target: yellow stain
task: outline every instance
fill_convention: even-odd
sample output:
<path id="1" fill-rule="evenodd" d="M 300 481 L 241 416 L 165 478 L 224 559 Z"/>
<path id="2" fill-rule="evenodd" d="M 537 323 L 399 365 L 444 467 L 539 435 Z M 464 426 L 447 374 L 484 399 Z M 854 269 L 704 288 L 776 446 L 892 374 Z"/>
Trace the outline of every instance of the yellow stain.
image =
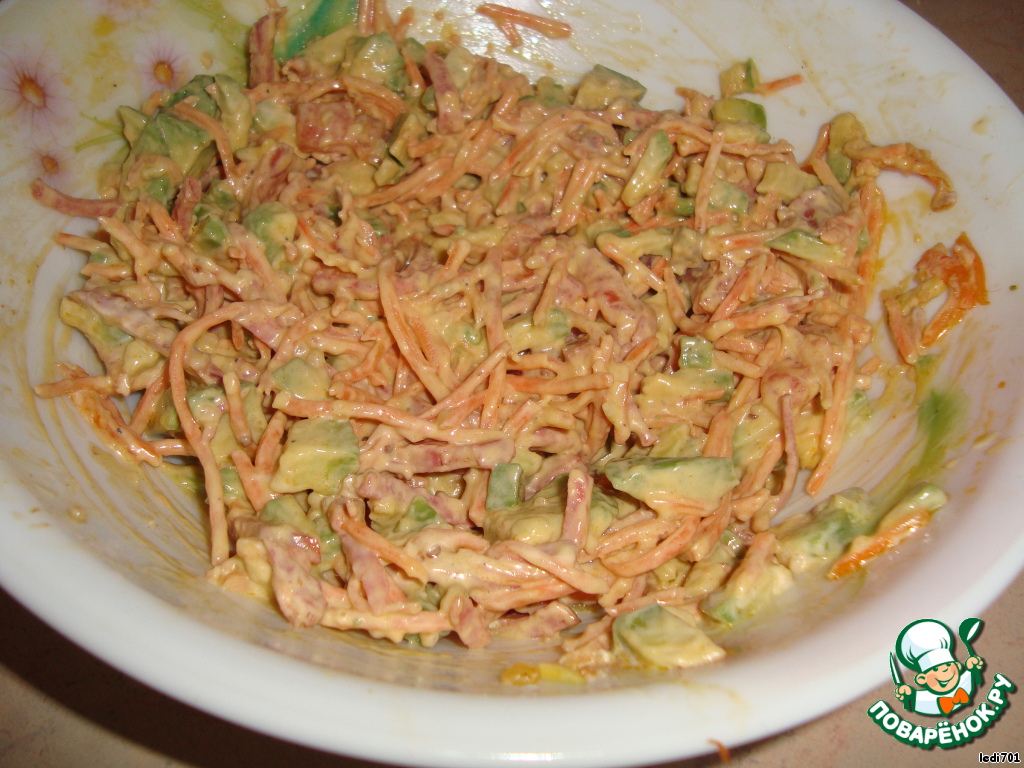
<path id="1" fill-rule="evenodd" d="M 116 29 L 117 25 L 115 21 L 108 16 L 101 14 L 96 20 L 93 25 L 93 33 L 99 37 L 104 37 L 109 35 Z"/>

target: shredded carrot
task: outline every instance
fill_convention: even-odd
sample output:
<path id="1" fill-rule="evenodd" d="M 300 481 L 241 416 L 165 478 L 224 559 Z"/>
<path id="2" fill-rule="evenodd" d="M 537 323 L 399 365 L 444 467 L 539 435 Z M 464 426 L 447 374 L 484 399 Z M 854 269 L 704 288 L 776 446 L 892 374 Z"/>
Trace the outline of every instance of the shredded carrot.
<path id="1" fill-rule="evenodd" d="M 855 548 L 845 554 L 833 564 L 828 573 L 828 578 L 832 580 L 838 580 L 845 577 L 862 568 L 870 561 L 895 548 L 900 543 L 923 527 L 927 525 L 930 516 L 923 511 L 909 517 L 894 527 L 878 533 L 874 536 L 869 545 L 862 549 Z"/>
<path id="2" fill-rule="evenodd" d="M 918 285 L 899 294 L 890 291 L 884 298 L 889 327 L 904 362 L 914 363 L 923 349 L 933 345 L 965 318 L 968 312 L 976 306 L 989 304 L 983 261 L 965 233 L 960 233 L 950 250 L 940 243 L 927 250 L 918 261 L 915 275 Z M 946 300 L 927 324 L 922 323 L 923 307 L 941 291 L 946 293 Z"/>
<path id="3" fill-rule="evenodd" d="M 770 81 L 761 83 L 755 87 L 753 92 L 763 95 L 770 95 L 790 87 L 803 83 L 804 79 L 800 73 Z"/>
<path id="4" fill-rule="evenodd" d="M 527 27 L 536 31 L 547 37 L 554 39 L 566 38 L 572 35 L 572 27 L 568 24 L 506 6 L 490 3 L 486 3 L 477 7 L 477 13 L 487 16 L 493 20 L 502 28 L 507 25 L 515 25 Z M 520 38 L 518 43 L 510 37 L 510 43 L 517 45 L 522 42 Z"/>
<path id="5" fill-rule="evenodd" d="M 723 763 L 727 763 L 731 762 L 731 754 L 728 748 L 721 742 L 713 739 L 707 740 L 714 746 L 715 746 L 718 752 L 719 758 Z"/>

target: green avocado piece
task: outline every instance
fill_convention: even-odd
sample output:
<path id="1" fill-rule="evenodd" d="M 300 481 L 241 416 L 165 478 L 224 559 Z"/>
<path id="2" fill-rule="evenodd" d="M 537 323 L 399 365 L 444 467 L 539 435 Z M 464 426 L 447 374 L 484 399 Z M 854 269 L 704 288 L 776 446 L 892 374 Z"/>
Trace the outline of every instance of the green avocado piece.
<path id="1" fill-rule="evenodd" d="M 680 502 L 689 505 L 696 505 L 707 512 L 718 506 L 724 494 L 736 486 L 739 481 L 732 459 L 716 457 L 664 458 L 638 457 L 610 461 L 605 465 L 604 474 L 614 488 L 654 507 Z"/>
<path id="2" fill-rule="evenodd" d="M 760 83 L 760 78 L 758 70 L 752 58 L 742 62 L 737 62 L 721 72 L 719 76 L 720 89 L 722 97 L 729 97 L 754 90 Z"/>
<path id="3" fill-rule="evenodd" d="M 249 504 L 239 473 L 234 466 L 220 468 L 220 475 L 224 498 L 224 503 L 229 506 L 236 503 Z"/>
<path id="4" fill-rule="evenodd" d="M 300 532 L 312 537 L 317 537 L 317 531 L 307 517 L 305 511 L 293 495 L 282 495 L 268 501 L 260 512 L 261 521 L 271 525 L 278 525 L 285 524 L 291 526 Z"/>
<path id="5" fill-rule="evenodd" d="M 826 161 L 839 182 L 845 184 L 849 181 L 852 171 L 852 161 L 845 151 L 846 145 L 852 142 L 867 142 L 867 135 L 863 126 L 852 113 L 844 113 L 835 117 L 830 124 L 829 135 L 829 142 L 826 155 Z"/>
<path id="6" fill-rule="evenodd" d="M 543 76 L 535 83 L 536 97 L 540 104 L 550 108 L 554 107 L 567 106 L 571 103 L 571 99 L 563 86 L 557 83 L 550 76 Z"/>
<path id="7" fill-rule="evenodd" d="M 338 29 L 309 43 L 301 52 L 301 56 L 314 59 L 326 65 L 336 66 L 342 63 L 348 49 L 349 42 L 360 36 L 357 24 L 346 24 Z"/>
<path id="8" fill-rule="evenodd" d="M 675 151 L 675 147 L 664 131 L 659 129 L 652 134 L 648 143 L 621 195 L 623 202 L 628 206 L 632 206 L 659 189 L 662 183 L 662 176 Z"/>
<path id="9" fill-rule="evenodd" d="M 490 542 L 508 539 L 517 540 L 536 545 L 556 541 L 561 535 L 566 501 L 567 475 L 563 475 L 551 482 L 526 501 L 511 507 L 488 510 L 483 525 L 484 535 Z"/>
<path id="10" fill-rule="evenodd" d="M 712 106 L 711 115 L 714 121 L 732 123 L 747 122 L 758 126 L 763 129 L 767 129 L 767 121 L 765 109 L 761 104 L 745 99 L 734 97 L 719 99 Z"/>
<path id="11" fill-rule="evenodd" d="M 744 214 L 749 208 L 749 196 L 743 190 L 729 182 L 719 179 L 712 186 L 709 193 L 709 207 L 715 210 L 728 210 L 738 214 Z"/>
<path id="12" fill-rule="evenodd" d="M 133 146 L 124 166 L 127 171 L 133 167 L 137 158 L 145 152 L 169 158 L 178 166 L 183 175 L 199 176 L 213 158 L 212 138 L 205 130 L 165 113 L 160 113 L 146 123 Z"/>
<path id="13" fill-rule="evenodd" d="M 647 91 L 646 87 L 633 78 L 599 64 L 580 80 L 573 103 L 575 107 L 586 110 L 598 110 L 607 108 L 613 101 L 623 98 L 636 102 L 641 101 Z"/>
<path id="14" fill-rule="evenodd" d="M 634 665 L 662 668 L 683 668 L 711 662 L 723 658 L 726 652 L 709 639 L 692 618 L 657 604 L 653 604 L 643 608 L 616 616 L 612 626 L 613 653 L 618 657 Z"/>
<path id="15" fill-rule="evenodd" d="M 460 91 L 468 84 L 472 70 L 476 63 L 476 58 L 465 46 L 455 45 L 444 58 L 445 63 L 456 89 Z"/>
<path id="16" fill-rule="evenodd" d="M 794 582 L 792 573 L 783 565 L 772 562 L 765 565 L 754 581 L 748 581 L 747 574 L 739 575 L 743 563 L 732 573 L 725 585 L 706 597 L 700 604 L 701 610 L 705 615 L 726 626 L 731 626 L 750 618 L 771 605 L 777 597 L 792 587 Z"/>
<path id="17" fill-rule="evenodd" d="M 287 3 L 287 13 L 284 26 L 285 34 L 278 36 L 275 46 L 275 57 L 280 61 L 295 58 L 310 42 L 327 36 L 348 25 L 353 25 L 357 21 L 358 0 L 297 0 Z"/>
<path id="18" fill-rule="evenodd" d="M 404 535 L 416 532 L 431 525 L 442 522 L 433 506 L 423 498 L 418 496 L 412 500 L 405 513 L 397 522 L 394 533 L 398 535 Z"/>
<path id="19" fill-rule="evenodd" d="M 253 111 L 251 103 L 244 93 L 240 84 L 232 77 L 223 74 L 219 74 L 214 77 L 214 97 L 219 109 L 221 122 L 224 126 L 232 150 L 236 151 L 246 146 L 249 141 L 249 134 L 253 121 Z"/>
<path id="20" fill-rule="evenodd" d="M 290 360 L 272 373 L 272 377 L 277 387 L 283 391 L 289 391 L 299 398 L 309 400 L 327 400 L 330 378 L 325 368 L 312 365 L 303 358 L 297 357 Z"/>
<path id="21" fill-rule="evenodd" d="M 195 76 L 184 86 L 170 96 L 166 105 L 168 109 L 178 103 L 187 99 L 192 99 L 191 103 L 197 109 L 214 118 L 219 117 L 219 110 L 216 102 L 206 89 L 215 82 L 214 77 L 203 74 Z"/>
<path id="22" fill-rule="evenodd" d="M 192 244 L 202 251 L 208 252 L 217 250 L 223 247 L 229 236 L 229 232 L 226 226 L 218 216 L 211 214 L 205 216 L 197 223 L 193 237 Z"/>
<path id="23" fill-rule="evenodd" d="M 825 243 L 818 238 L 802 230 L 794 230 L 766 242 L 769 247 L 813 262 L 840 263 L 845 260 L 845 253 L 837 246 Z"/>
<path id="24" fill-rule="evenodd" d="M 294 239 L 298 224 L 297 215 L 285 203 L 275 200 L 260 205 L 248 213 L 242 220 L 242 225 L 256 236 L 264 245 L 268 259 L 275 268 L 283 255 L 285 243 Z"/>
<path id="25" fill-rule="evenodd" d="M 312 490 L 324 496 L 331 496 L 337 493 L 343 479 L 358 470 L 359 458 L 358 441 L 349 422 L 317 417 L 298 421 L 288 431 L 288 436 L 276 470 L 270 481 L 270 489 L 276 493 L 291 493 L 307 490 Z"/>
<path id="26" fill-rule="evenodd" d="M 775 192 L 779 194 L 783 202 L 787 205 L 803 193 L 820 186 L 821 183 L 817 176 L 804 172 L 794 165 L 789 163 L 776 162 L 768 164 L 761 180 L 755 190 L 760 194 Z"/>
<path id="27" fill-rule="evenodd" d="M 134 338 L 118 327 L 107 323 L 93 310 L 68 297 L 64 297 L 61 301 L 59 312 L 59 317 L 65 324 L 82 332 L 94 347 L 110 349 L 127 342 Z"/>
<path id="28" fill-rule="evenodd" d="M 708 390 L 724 389 L 723 397 L 730 398 L 735 386 L 735 378 L 732 372 L 726 369 L 716 368 L 705 368 L 693 367 L 683 367 L 670 374 L 653 374 L 645 378 L 641 386 L 640 402 L 670 404 L 693 397 Z"/>
<path id="29" fill-rule="evenodd" d="M 713 344 L 707 338 L 682 335 L 679 339 L 680 352 L 679 359 L 679 367 L 684 368 L 711 369 L 713 362 Z"/>
<path id="30" fill-rule="evenodd" d="M 788 519 L 778 527 L 777 559 L 796 573 L 800 573 L 830 564 L 841 555 L 853 538 L 869 531 L 879 516 L 867 493 L 860 488 L 851 488 L 836 494 L 815 507 L 811 513 Z"/>
<path id="31" fill-rule="evenodd" d="M 385 32 L 363 38 L 351 64 L 350 74 L 384 86 L 395 92 L 401 92 L 408 81 L 404 60 L 392 36 Z"/>
<path id="32" fill-rule="evenodd" d="M 117 111 L 123 125 L 123 133 L 129 144 L 133 146 L 138 140 L 143 130 L 150 120 L 149 116 L 138 110 L 127 106 L 120 106 Z"/>
<path id="33" fill-rule="evenodd" d="M 523 467 L 517 463 L 499 463 L 490 470 L 486 503 L 486 510 L 493 510 L 513 507 L 522 502 L 524 486 Z"/>

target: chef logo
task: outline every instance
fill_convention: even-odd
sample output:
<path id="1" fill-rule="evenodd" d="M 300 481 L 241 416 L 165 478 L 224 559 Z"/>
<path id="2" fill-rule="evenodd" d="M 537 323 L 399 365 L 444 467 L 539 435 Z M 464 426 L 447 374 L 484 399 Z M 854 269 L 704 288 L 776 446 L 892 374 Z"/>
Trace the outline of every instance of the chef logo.
<path id="1" fill-rule="evenodd" d="M 968 655 L 961 662 L 956 656 L 956 637 L 944 623 L 930 619 L 917 620 L 906 626 L 896 640 L 895 653 L 890 654 L 890 670 L 895 688 L 895 698 L 911 713 L 929 718 L 940 718 L 934 725 L 922 725 L 903 719 L 883 700 L 876 701 L 867 712 L 883 729 L 902 742 L 925 749 L 960 746 L 982 735 L 999 717 L 1008 704 L 1007 695 L 1016 688 L 1003 674 L 995 673 L 990 691 L 983 693 L 981 671 L 986 663 L 973 651 L 971 643 L 981 630 L 982 621 L 970 617 L 961 623 L 957 633 Z M 950 716 L 967 712 L 959 721 L 950 723 Z M 906 682 L 900 665 L 908 672 Z"/>
<path id="2" fill-rule="evenodd" d="M 970 704 L 984 662 L 982 658 L 973 654 L 969 644 L 981 626 L 980 619 L 967 619 L 961 624 L 960 634 L 969 654 L 963 664 L 953 656 L 954 635 L 946 625 L 934 620 L 921 619 L 906 626 L 897 638 L 895 655 L 890 655 L 891 670 L 896 687 L 895 697 L 904 703 L 907 709 L 919 715 L 934 716 L 947 716 Z M 915 689 L 903 682 L 895 660 L 897 656 L 904 667 L 914 671 L 913 681 L 919 688 Z"/>

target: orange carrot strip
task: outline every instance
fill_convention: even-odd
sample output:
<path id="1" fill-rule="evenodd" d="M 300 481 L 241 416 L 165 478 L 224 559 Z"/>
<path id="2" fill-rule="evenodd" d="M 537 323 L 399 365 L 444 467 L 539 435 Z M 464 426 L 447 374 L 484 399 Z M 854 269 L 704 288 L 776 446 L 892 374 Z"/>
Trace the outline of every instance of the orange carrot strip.
<path id="1" fill-rule="evenodd" d="M 504 23 L 511 23 L 527 27 L 536 31 L 547 37 L 554 39 L 566 38 L 572 35 L 572 27 L 568 24 L 506 6 L 490 3 L 485 3 L 477 7 L 477 13 L 487 16 L 499 24 Z"/>

